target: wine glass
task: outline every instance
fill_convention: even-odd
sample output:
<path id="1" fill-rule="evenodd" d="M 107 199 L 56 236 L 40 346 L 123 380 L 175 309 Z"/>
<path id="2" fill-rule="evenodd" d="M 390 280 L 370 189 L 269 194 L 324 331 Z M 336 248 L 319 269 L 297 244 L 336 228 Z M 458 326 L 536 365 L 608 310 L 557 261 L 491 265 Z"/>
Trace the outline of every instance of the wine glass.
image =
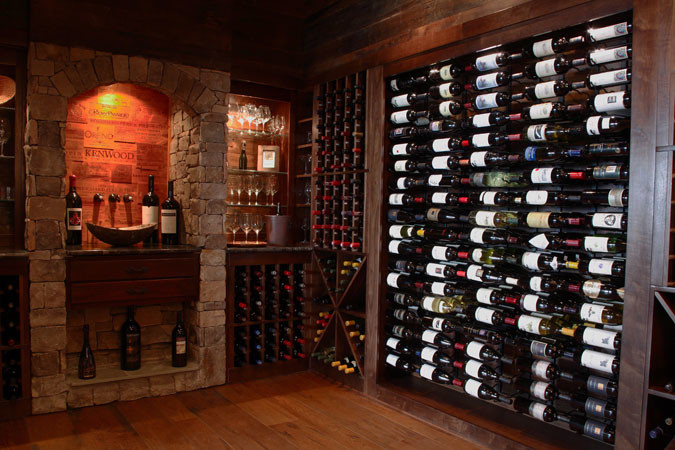
<path id="1" fill-rule="evenodd" d="M 249 213 L 242 213 L 239 217 L 239 225 L 241 229 L 245 234 L 245 242 L 243 243 L 247 244 L 248 242 L 248 234 L 251 230 L 251 214 Z"/>
<path id="2" fill-rule="evenodd" d="M 250 135 L 251 133 L 251 122 L 255 119 L 256 115 L 257 108 L 255 105 L 251 104 L 246 104 L 243 108 L 243 114 L 245 119 L 248 123 L 248 131 Z"/>
<path id="3" fill-rule="evenodd" d="M 272 118 L 271 110 L 270 110 L 269 106 L 265 105 L 263 105 L 259 107 L 260 117 L 263 127 L 263 134 L 265 131 L 265 126 Z"/>
<path id="4" fill-rule="evenodd" d="M 279 115 L 279 127 L 278 134 L 281 135 L 282 135 L 286 125 L 285 116 L 281 115 L 280 117 Z"/>
<path id="5" fill-rule="evenodd" d="M 301 229 L 303 232 L 303 239 L 302 243 L 308 243 L 309 241 L 309 233 L 308 233 L 310 229 L 309 219 L 308 218 L 304 218 L 303 223 L 302 221 Z"/>
<path id="6" fill-rule="evenodd" d="M 263 223 L 262 218 L 260 215 L 256 214 L 252 216 L 251 222 L 251 226 L 252 230 L 256 233 L 256 244 L 259 244 L 259 233 L 263 228 Z"/>
<path id="7" fill-rule="evenodd" d="M 252 186 L 255 193 L 256 199 L 255 204 L 258 205 L 258 196 L 261 191 L 262 191 L 263 187 L 263 180 L 261 176 L 256 175 L 251 178 L 253 179 Z"/>
<path id="8" fill-rule="evenodd" d="M 241 178 L 233 175 L 228 177 L 227 183 L 232 194 L 232 202 L 234 205 L 234 192 L 237 191 L 237 200 L 236 204 L 241 204 L 240 195 L 241 195 L 242 187 Z"/>
<path id="9" fill-rule="evenodd" d="M 228 123 L 232 123 L 235 119 L 237 112 L 238 114 L 238 109 L 239 105 L 235 103 L 229 103 L 228 106 L 228 114 L 227 112 L 228 118 Z"/>
<path id="10" fill-rule="evenodd" d="M 236 235 L 237 231 L 241 230 L 240 223 L 240 213 L 235 213 L 230 215 L 232 222 L 232 244 L 236 244 Z"/>
<path id="11" fill-rule="evenodd" d="M 232 241 L 230 242 L 234 243 L 234 235 L 235 219 L 233 215 L 231 214 L 226 214 L 224 220 L 224 225 L 225 231 L 227 234 L 228 230 L 232 233 Z"/>
<path id="12" fill-rule="evenodd" d="M 306 174 L 310 174 L 312 170 L 311 168 L 312 166 L 312 156 L 308 154 L 306 159 L 305 162 L 304 173 Z"/>
<path id="13" fill-rule="evenodd" d="M 8 142 L 12 135 L 11 122 L 9 118 L 0 116 L 0 156 L 5 156 L 4 151 L 4 145 Z"/>
<path id="14" fill-rule="evenodd" d="M 311 199 L 312 189 L 311 182 L 307 182 L 304 189 L 304 192 L 306 196 L 306 203 L 309 204 L 311 203 Z"/>
<path id="15" fill-rule="evenodd" d="M 253 185 L 254 184 L 253 179 L 254 175 L 249 175 L 244 177 L 244 188 L 246 191 L 248 195 L 248 205 L 251 205 L 252 194 L 254 190 Z"/>
<path id="16" fill-rule="evenodd" d="M 240 129 L 243 129 L 244 123 L 245 121 L 243 108 L 245 107 L 243 105 L 235 104 L 233 105 L 234 109 L 233 114 L 237 116 L 237 121 L 238 121 L 240 125 Z"/>
<path id="17" fill-rule="evenodd" d="M 273 204 L 274 195 L 278 192 L 278 182 L 277 177 L 273 175 L 269 177 L 267 186 L 266 187 L 266 191 L 269 197 L 269 204 Z"/>

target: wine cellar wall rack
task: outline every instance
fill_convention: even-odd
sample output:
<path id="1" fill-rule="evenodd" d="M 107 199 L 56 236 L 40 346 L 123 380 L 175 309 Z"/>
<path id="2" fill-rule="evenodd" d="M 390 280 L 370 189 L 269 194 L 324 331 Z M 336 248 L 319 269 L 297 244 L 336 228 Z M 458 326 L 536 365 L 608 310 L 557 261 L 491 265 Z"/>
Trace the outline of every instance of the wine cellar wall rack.
<path id="1" fill-rule="evenodd" d="M 380 358 L 385 358 L 387 382 L 420 395 L 435 395 L 446 389 L 461 391 L 517 411 L 609 443 L 614 443 L 621 315 L 625 266 L 631 54 L 631 15 L 623 14 L 576 26 L 399 74 L 387 80 L 386 116 L 390 118 L 388 160 L 387 222 L 383 223 L 384 250 L 389 252 L 388 267 L 384 272 L 388 293 L 381 308 L 387 310 Z M 433 381 L 411 381 L 404 371 Z M 537 357 L 536 347 L 547 346 L 548 354 Z M 588 313 L 602 310 L 602 321 Z M 603 446 L 589 440 L 586 446 Z M 604 336 L 601 343 L 590 336 Z"/>

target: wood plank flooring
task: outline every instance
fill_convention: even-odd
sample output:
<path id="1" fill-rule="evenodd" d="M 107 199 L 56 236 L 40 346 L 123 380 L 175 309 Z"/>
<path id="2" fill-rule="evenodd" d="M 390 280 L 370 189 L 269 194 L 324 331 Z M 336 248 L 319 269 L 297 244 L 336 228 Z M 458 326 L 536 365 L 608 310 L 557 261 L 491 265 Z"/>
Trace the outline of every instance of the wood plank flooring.
<path id="1" fill-rule="evenodd" d="M 348 448 L 369 449 L 391 449 L 412 448 L 460 450 L 482 448 L 473 443 L 373 401 L 357 392 L 331 382 L 310 372 L 228 385 L 165 396 L 79 409 L 0 423 L 0 448 L 35 450 L 112 449 L 340 449 Z"/>

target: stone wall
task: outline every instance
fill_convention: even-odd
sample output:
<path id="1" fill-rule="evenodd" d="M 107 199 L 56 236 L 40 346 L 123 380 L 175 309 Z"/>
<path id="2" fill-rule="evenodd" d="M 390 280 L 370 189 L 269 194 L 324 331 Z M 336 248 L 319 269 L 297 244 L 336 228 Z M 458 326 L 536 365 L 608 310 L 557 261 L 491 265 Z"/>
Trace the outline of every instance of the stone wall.
<path id="1" fill-rule="evenodd" d="M 225 380 L 224 307 L 225 285 L 225 237 L 222 229 L 225 194 L 223 156 L 226 151 L 227 94 L 230 82 L 229 73 L 184 66 L 138 56 L 121 55 L 42 43 L 31 43 L 28 56 L 27 122 L 24 150 L 26 161 L 26 242 L 30 263 L 30 304 L 33 413 L 41 413 L 64 410 L 67 405 L 76 406 L 223 384 Z M 117 82 L 131 82 L 154 89 L 167 95 L 173 101 L 170 149 L 170 179 L 175 180 L 175 195 L 182 208 L 182 227 L 184 242 L 201 248 L 200 298 L 186 307 L 185 321 L 190 335 L 190 358 L 200 363 L 199 374 L 186 377 L 155 377 L 125 382 L 128 386 L 118 383 L 99 385 L 93 388 L 73 390 L 66 383 L 68 340 L 66 323 L 70 320 L 65 307 L 65 176 L 65 128 L 68 99 L 96 87 Z"/>

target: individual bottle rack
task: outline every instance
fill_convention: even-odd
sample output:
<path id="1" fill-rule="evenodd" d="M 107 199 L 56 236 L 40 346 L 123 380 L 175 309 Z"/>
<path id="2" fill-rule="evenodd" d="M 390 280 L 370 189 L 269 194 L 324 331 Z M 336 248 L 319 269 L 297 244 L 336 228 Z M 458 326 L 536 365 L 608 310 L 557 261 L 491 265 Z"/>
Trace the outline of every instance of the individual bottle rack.
<path id="1" fill-rule="evenodd" d="M 360 72 L 319 86 L 315 104 L 316 138 L 313 148 L 312 165 L 313 169 L 312 238 L 315 248 L 358 251 L 363 251 L 363 230 L 365 154 L 365 72 Z"/>
<path id="2" fill-rule="evenodd" d="M 387 284 L 387 321 L 382 354 L 391 380 L 408 373 L 438 386 L 462 392 L 610 444 L 614 441 L 625 269 L 632 35 L 629 14 L 622 14 L 469 55 L 396 76 L 388 81 L 387 110 L 390 126 L 387 224 L 389 239 L 383 243 L 389 254 Z"/>
<path id="3" fill-rule="evenodd" d="M 231 303 L 228 314 L 228 331 L 232 345 L 228 361 L 228 381 L 235 381 L 255 377 L 260 377 L 302 370 L 307 367 L 309 344 L 307 340 L 306 324 L 309 312 L 306 306 L 307 300 L 305 293 L 307 280 L 303 258 L 297 258 L 293 261 L 273 264 L 262 264 L 271 261 L 262 255 L 254 255 L 260 264 L 236 264 L 236 254 L 229 257 L 235 261 L 231 269 Z M 287 259 L 292 257 L 285 255 Z"/>

